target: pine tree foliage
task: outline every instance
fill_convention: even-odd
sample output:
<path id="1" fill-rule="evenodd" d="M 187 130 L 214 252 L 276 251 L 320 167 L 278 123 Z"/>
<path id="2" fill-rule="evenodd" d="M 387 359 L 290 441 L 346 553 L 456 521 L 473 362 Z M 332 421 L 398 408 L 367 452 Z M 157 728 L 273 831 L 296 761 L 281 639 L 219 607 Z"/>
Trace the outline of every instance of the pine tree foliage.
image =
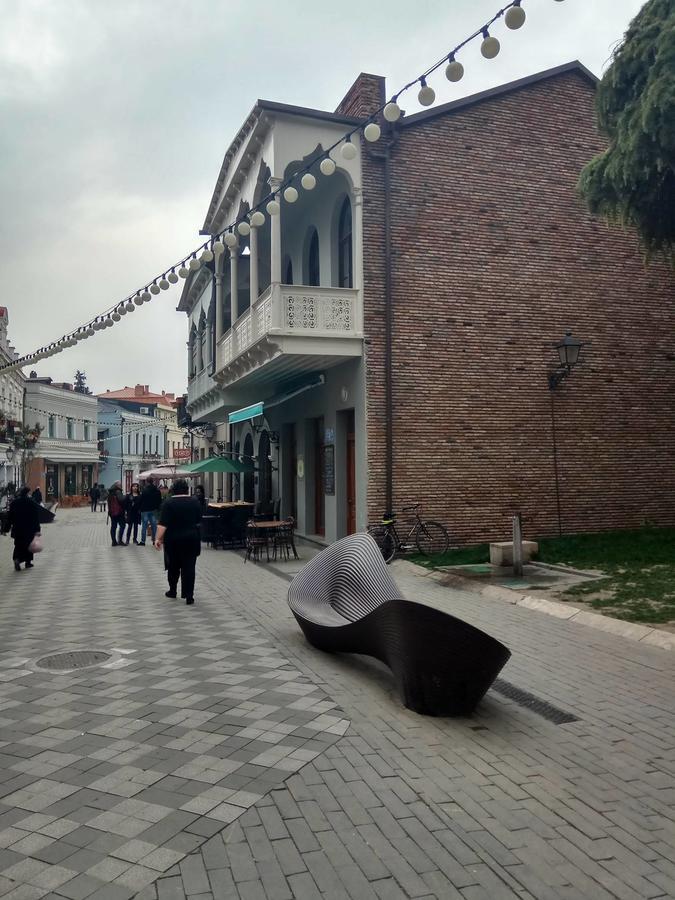
<path id="1" fill-rule="evenodd" d="M 90 394 L 91 392 L 89 388 L 86 383 L 86 373 L 78 369 L 75 374 L 74 379 L 74 391 L 85 394 Z"/>
<path id="2" fill-rule="evenodd" d="M 609 139 L 609 147 L 592 160 L 581 172 L 579 188 L 591 212 L 628 227 L 634 226 L 648 258 L 659 252 L 675 263 L 675 0 L 648 0 L 631 24 L 597 90 L 596 104 L 599 126 Z"/>

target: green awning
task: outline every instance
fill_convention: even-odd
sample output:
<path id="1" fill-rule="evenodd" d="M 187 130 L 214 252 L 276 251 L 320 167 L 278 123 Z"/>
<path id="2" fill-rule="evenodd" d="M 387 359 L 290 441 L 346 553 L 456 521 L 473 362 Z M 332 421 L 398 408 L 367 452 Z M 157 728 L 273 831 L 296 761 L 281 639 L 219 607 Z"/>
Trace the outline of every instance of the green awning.
<path id="1" fill-rule="evenodd" d="M 263 401 L 232 412 L 228 415 L 228 422 L 231 424 L 250 420 L 262 416 L 264 406 Z"/>
<path id="2" fill-rule="evenodd" d="M 253 470 L 253 465 L 249 462 L 241 462 L 236 459 L 232 459 L 224 457 L 211 457 L 201 460 L 186 467 L 191 474 L 204 473 L 229 473 L 238 474 L 244 472 L 249 472 Z"/>

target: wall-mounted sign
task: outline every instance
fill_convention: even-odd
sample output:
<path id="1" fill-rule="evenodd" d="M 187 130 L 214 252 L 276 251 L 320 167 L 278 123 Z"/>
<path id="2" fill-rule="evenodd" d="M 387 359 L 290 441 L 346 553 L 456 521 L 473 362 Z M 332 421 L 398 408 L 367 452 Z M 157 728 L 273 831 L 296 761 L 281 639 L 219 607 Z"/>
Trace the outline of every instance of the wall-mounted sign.
<path id="1" fill-rule="evenodd" d="M 328 444 L 324 447 L 323 460 L 323 475 L 324 493 L 327 495 L 335 495 L 335 449 L 334 444 Z"/>
<path id="2" fill-rule="evenodd" d="M 304 479 L 304 457 L 298 455 L 297 460 L 297 479 Z"/>

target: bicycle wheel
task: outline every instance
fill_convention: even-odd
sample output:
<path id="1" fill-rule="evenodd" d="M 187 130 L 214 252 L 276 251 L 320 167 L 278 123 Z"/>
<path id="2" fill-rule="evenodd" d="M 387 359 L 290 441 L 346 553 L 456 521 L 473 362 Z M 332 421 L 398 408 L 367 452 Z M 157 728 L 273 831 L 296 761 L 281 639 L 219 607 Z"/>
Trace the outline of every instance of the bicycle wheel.
<path id="1" fill-rule="evenodd" d="M 448 550 L 450 541 L 448 532 L 440 523 L 433 521 L 424 521 L 420 526 L 417 532 L 416 539 L 417 548 L 422 555 L 431 556 L 444 553 Z"/>
<path id="2" fill-rule="evenodd" d="M 387 564 L 393 560 L 396 550 L 396 544 L 392 534 L 389 529 L 379 526 L 369 527 L 368 532 L 373 538 L 377 544 L 384 559 Z"/>

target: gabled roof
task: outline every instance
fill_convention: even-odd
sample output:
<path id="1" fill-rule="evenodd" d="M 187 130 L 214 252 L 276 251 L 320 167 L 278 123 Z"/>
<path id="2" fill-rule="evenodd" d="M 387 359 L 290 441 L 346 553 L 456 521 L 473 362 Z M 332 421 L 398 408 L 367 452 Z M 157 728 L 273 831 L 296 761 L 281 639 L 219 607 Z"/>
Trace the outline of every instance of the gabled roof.
<path id="1" fill-rule="evenodd" d="M 580 61 L 576 60 L 547 70 L 509 82 L 505 84 L 470 95 L 400 119 L 400 127 L 408 127 L 488 100 L 495 99 L 538 83 L 562 75 L 574 72 L 583 76 L 595 87 L 599 79 L 586 67 Z"/>

